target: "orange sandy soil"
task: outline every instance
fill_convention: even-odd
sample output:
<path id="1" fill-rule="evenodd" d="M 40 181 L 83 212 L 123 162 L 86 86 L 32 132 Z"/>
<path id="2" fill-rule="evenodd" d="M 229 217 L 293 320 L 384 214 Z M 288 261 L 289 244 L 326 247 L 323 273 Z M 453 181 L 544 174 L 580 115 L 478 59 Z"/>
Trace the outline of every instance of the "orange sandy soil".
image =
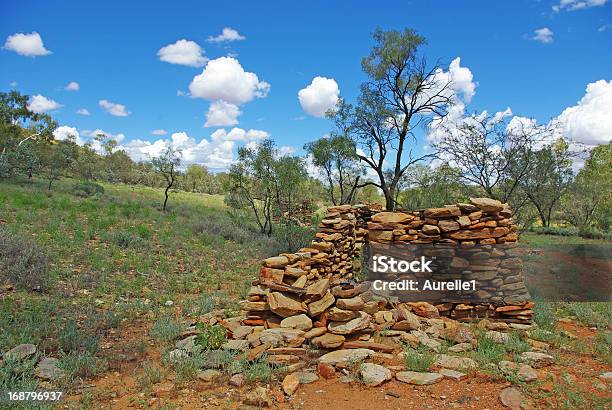
<path id="1" fill-rule="evenodd" d="M 338 372 L 335 378 L 327 380 L 322 378 L 311 384 L 301 385 L 293 396 L 288 398 L 283 395 L 279 381 L 269 384 L 276 408 L 291 409 L 503 409 L 498 395 L 502 389 L 512 385 L 508 381 L 478 372 L 473 373 L 460 382 L 445 379 L 439 383 L 428 386 L 413 386 L 393 380 L 376 387 L 366 387 L 357 381 L 342 383 L 342 373 Z M 140 391 L 137 383 L 138 365 L 145 361 L 151 362 L 161 367 L 158 349 L 150 342 L 144 355 L 124 355 L 116 347 L 131 341 L 148 340 L 146 324 L 134 324 L 105 340 L 106 356 L 111 358 L 109 371 L 97 379 L 92 381 L 80 391 L 67 397 L 70 404 L 77 404 L 86 390 L 91 398 L 95 408 L 179 408 L 184 409 L 215 408 L 234 409 L 240 407 L 245 394 L 255 386 L 231 387 L 227 382 L 230 376 L 225 376 L 215 383 L 208 383 L 197 380 L 178 384 L 174 384 L 172 374 L 164 381 L 153 386 L 149 392 Z M 526 385 L 533 408 L 568 408 L 557 401 L 565 395 L 567 385 L 562 378 L 564 374 L 574 375 L 575 379 L 571 384 L 586 397 L 611 398 L 612 385 L 608 384 L 607 389 L 602 391 L 602 384 L 597 376 L 607 371 L 612 371 L 612 367 L 594 359 L 589 355 L 557 350 L 549 353 L 558 355 L 558 364 L 538 370 L 540 380 Z M 561 328 L 571 332 L 588 343 L 597 331 L 572 323 L 560 323 Z"/>

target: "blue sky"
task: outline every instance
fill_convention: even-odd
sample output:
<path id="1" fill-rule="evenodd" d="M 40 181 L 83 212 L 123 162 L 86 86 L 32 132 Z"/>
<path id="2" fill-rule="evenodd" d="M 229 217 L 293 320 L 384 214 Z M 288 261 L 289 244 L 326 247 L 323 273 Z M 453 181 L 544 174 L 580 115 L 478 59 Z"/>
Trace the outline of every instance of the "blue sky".
<path id="1" fill-rule="evenodd" d="M 307 142 L 318 138 L 330 131 L 331 123 L 304 111 L 297 94 L 319 76 L 335 80 L 341 96 L 353 101 L 364 78 L 359 60 L 370 51 L 372 31 L 378 26 L 387 29 L 414 28 L 428 39 L 426 51 L 431 62 L 439 58 L 447 64 L 460 56 L 460 65 L 471 72 L 476 92 L 464 111 L 500 111 L 511 106 L 513 113 L 546 122 L 584 99 L 587 85 L 604 79 L 597 89 L 606 95 L 590 105 L 600 107 L 611 102 L 612 76 L 612 4 L 602 0 L 560 0 L 554 1 L 457 1 L 437 2 L 391 1 L 379 4 L 363 1 L 315 1 L 296 3 L 272 2 L 148 2 L 4 1 L 0 7 L 0 40 L 5 46 L 0 52 L 0 90 L 16 89 L 28 95 L 41 95 L 62 105 L 50 112 L 61 125 L 76 128 L 86 140 L 88 130 L 101 129 L 111 134 L 123 134 L 122 145 L 134 140 L 153 142 L 183 131 L 198 144 L 203 138 L 211 141 L 211 135 L 220 128 L 266 131 L 281 146 L 300 148 Z M 197 43 L 209 61 L 231 55 L 246 72 L 255 73 L 260 84 L 270 86 L 265 97 L 236 98 L 235 106 L 242 112 L 235 125 L 204 127 L 208 106 L 216 100 L 177 95 L 177 90 L 188 94 L 190 82 L 206 68 L 161 62 L 157 51 L 182 39 Z M 7 47 L 9 35 L 37 32 L 50 54 L 33 57 L 16 52 L 20 45 Z M 235 29 L 244 40 L 219 42 L 206 41 L 212 36 L 218 36 L 225 27 Z M 100 105 L 101 100 L 124 105 L 129 115 L 113 116 Z M 221 135 L 217 140 L 225 140 L 224 152 L 248 141 L 250 137 Z M 194 155 L 194 161 L 214 154 L 211 146 Z M 79 84 L 78 92 L 63 89 L 71 80 Z M 91 115 L 78 115 L 76 110 L 86 108 Z M 165 135 L 151 135 L 155 129 L 169 132 Z"/>

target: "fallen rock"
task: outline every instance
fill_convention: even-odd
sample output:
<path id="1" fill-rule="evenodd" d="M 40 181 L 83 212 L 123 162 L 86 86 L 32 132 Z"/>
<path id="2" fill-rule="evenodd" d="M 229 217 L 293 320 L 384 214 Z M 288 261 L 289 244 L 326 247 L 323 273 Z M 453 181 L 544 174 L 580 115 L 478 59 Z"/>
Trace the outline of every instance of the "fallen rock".
<path id="1" fill-rule="evenodd" d="M 305 331 L 309 331 L 312 327 L 312 320 L 308 316 L 304 314 L 288 317 L 283 319 L 280 323 L 281 328 L 286 328 L 299 329 Z"/>
<path id="2" fill-rule="evenodd" d="M 363 309 L 365 303 L 361 296 L 357 296 L 352 298 L 346 299 L 338 299 L 336 302 L 336 306 L 341 309 L 348 310 L 358 311 Z"/>
<path id="3" fill-rule="evenodd" d="M 343 363 L 361 361 L 375 354 L 374 350 L 366 349 L 342 349 L 327 353 L 319 358 L 319 363 L 326 363 L 332 365 Z"/>
<path id="4" fill-rule="evenodd" d="M 320 362 L 317 366 L 317 371 L 319 375 L 325 379 L 330 379 L 334 377 L 336 372 L 334 368 L 331 364 Z"/>
<path id="5" fill-rule="evenodd" d="M 250 345 L 248 341 L 246 340 L 236 340 L 230 339 L 221 346 L 222 350 L 238 351 L 243 352 L 249 350 Z"/>
<path id="6" fill-rule="evenodd" d="M 268 407 L 272 406 L 273 402 L 270 393 L 269 389 L 260 386 L 257 387 L 246 395 L 244 402 L 246 404 L 262 407 Z"/>
<path id="7" fill-rule="evenodd" d="M 470 343 L 459 343 L 448 348 L 448 351 L 454 353 L 458 353 L 472 350 L 474 346 Z"/>
<path id="8" fill-rule="evenodd" d="M 442 375 L 438 373 L 421 372 L 407 371 L 402 372 L 398 372 L 395 377 L 399 381 L 410 384 L 419 385 L 428 385 L 437 383 L 443 379 Z"/>
<path id="9" fill-rule="evenodd" d="M 55 358 L 43 358 L 40 362 L 35 369 L 35 376 L 40 379 L 47 380 L 55 380 L 59 379 L 64 376 L 64 371 L 59 367 L 60 361 Z"/>
<path id="10" fill-rule="evenodd" d="M 516 374 L 517 378 L 522 381 L 526 382 L 530 382 L 534 381 L 538 379 L 538 373 L 530 366 L 526 364 L 518 364 L 513 362 L 507 361 L 500 361 L 499 366 L 504 374 Z"/>
<path id="11" fill-rule="evenodd" d="M 465 357 L 454 356 L 443 354 L 438 355 L 434 364 L 441 367 L 450 369 L 455 370 L 471 370 L 477 368 L 477 363 L 472 359 Z"/>
<path id="12" fill-rule="evenodd" d="M 335 297 L 330 293 L 332 292 L 327 292 L 322 298 L 316 301 L 312 302 L 308 305 L 308 312 L 311 317 L 318 316 L 331 306 L 332 306 L 335 301 Z"/>
<path id="13" fill-rule="evenodd" d="M 35 345 L 31 344 L 21 344 L 16 346 L 8 351 L 4 353 L 4 360 L 22 360 L 27 358 L 35 354 L 37 350 Z"/>
<path id="14" fill-rule="evenodd" d="M 302 371 L 297 373 L 297 376 L 299 380 L 300 384 L 309 384 L 319 380 L 319 378 L 315 372 L 311 371 Z"/>
<path id="15" fill-rule="evenodd" d="M 348 335 L 367 328 L 371 322 L 371 316 L 364 312 L 360 312 L 360 316 L 347 322 L 329 322 L 328 329 L 331 333 L 343 335 Z"/>
<path id="16" fill-rule="evenodd" d="M 329 320 L 334 321 L 348 321 L 359 317 L 359 312 L 357 311 L 347 310 L 341 309 L 334 307 L 326 312 L 327 316 Z M 382 312 L 377 312 L 380 313 Z"/>
<path id="17" fill-rule="evenodd" d="M 446 328 L 441 332 L 440 336 L 445 339 L 451 341 L 455 343 L 471 343 L 475 340 L 475 336 L 473 332 L 469 327 L 464 325 Z"/>
<path id="18" fill-rule="evenodd" d="M 315 327 L 305 333 L 304 336 L 307 339 L 312 339 L 316 337 L 320 336 L 326 333 L 328 328 L 324 327 Z"/>
<path id="19" fill-rule="evenodd" d="M 264 265 L 269 268 L 283 268 L 290 263 L 286 256 L 276 256 L 265 259 L 263 262 Z"/>
<path id="20" fill-rule="evenodd" d="M 486 337 L 490 338 L 492 341 L 498 344 L 504 344 L 508 342 L 510 337 L 509 334 L 491 330 L 486 332 Z"/>
<path id="21" fill-rule="evenodd" d="M 359 371 L 359 375 L 364 384 L 368 386 L 377 386 L 388 380 L 390 380 L 392 377 L 391 371 L 383 366 L 377 364 L 369 363 L 363 363 L 360 367 Z"/>
<path id="22" fill-rule="evenodd" d="M 540 368 L 543 367 L 548 366 L 554 363 L 554 357 L 545 353 L 528 351 L 521 354 L 519 358 L 521 362 L 527 363 L 536 368 Z"/>
<path id="23" fill-rule="evenodd" d="M 520 391 L 516 388 L 512 387 L 507 387 L 501 391 L 499 398 L 501 402 L 504 406 L 509 408 L 513 410 L 520 410 L 523 406 L 524 397 Z"/>
<path id="24" fill-rule="evenodd" d="M 201 380 L 206 382 L 210 382 L 215 380 L 222 376 L 222 373 L 219 371 L 211 369 L 207 369 L 207 370 L 197 372 L 197 378 Z"/>
<path id="25" fill-rule="evenodd" d="M 274 329 L 267 329 L 261 332 L 260 340 L 262 344 L 269 344 L 274 347 L 279 346 L 283 346 L 294 347 L 301 346 L 305 339 L 303 331 L 298 329 L 272 328 Z"/>
<path id="26" fill-rule="evenodd" d="M 439 373 L 445 378 L 452 379 L 450 380 L 460 381 L 467 377 L 468 376 L 464 373 L 450 369 L 446 369 L 444 368 L 439 371 Z"/>
<path id="27" fill-rule="evenodd" d="M 293 395 L 299 386 L 300 385 L 300 381 L 298 376 L 296 373 L 292 373 L 285 376 L 285 377 L 282 382 L 282 388 L 284 392 L 287 396 L 289 396 Z"/>
<path id="28" fill-rule="evenodd" d="M 243 386 L 246 382 L 246 380 L 243 374 L 239 373 L 234 375 L 229 379 L 229 384 L 235 387 L 239 387 Z"/>

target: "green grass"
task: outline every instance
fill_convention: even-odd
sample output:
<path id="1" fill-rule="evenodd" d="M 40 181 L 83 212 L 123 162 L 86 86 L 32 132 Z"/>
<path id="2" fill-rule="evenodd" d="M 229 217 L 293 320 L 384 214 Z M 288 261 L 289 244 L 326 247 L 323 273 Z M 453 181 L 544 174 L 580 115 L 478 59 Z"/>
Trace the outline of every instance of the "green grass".
<path id="1" fill-rule="evenodd" d="M 419 372 L 427 372 L 433 365 L 436 359 L 436 354 L 431 352 L 429 349 L 422 345 L 420 345 L 415 349 L 409 346 L 410 345 L 405 345 L 403 351 L 403 357 L 405 366 L 407 370 Z"/>

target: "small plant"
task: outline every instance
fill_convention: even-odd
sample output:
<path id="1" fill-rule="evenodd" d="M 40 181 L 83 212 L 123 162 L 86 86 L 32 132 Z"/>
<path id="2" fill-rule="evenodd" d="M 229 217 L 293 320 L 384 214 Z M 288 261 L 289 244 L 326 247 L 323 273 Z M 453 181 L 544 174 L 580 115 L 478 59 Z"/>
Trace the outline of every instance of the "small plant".
<path id="1" fill-rule="evenodd" d="M 103 194 L 105 190 L 102 186 L 96 183 L 89 181 L 85 181 L 74 184 L 72 188 L 72 193 L 77 196 L 81 197 L 86 198 L 94 196 L 98 194 Z"/>
<path id="2" fill-rule="evenodd" d="M 594 350 L 595 356 L 601 359 L 608 364 L 612 364 L 612 332 L 608 331 L 598 332 L 595 339 Z"/>
<path id="3" fill-rule="evenodd" d="M 278 368 L 272 364 L 268 360 L 267 355 L 264 354 L 259 358 L 247 366 L 244 372 L 245 377 L 248 382 L 270 382 L 274 375 L 275 370 Z"/>
<path id="4" fill-rule="evenodd" d="M 158 318 L 153 325 L 150 332 L 150 336 L 159 343 L 164 344 L 168 344 L 176 340 L 180 336 L 183 329 L 183 326 L 179 323 L 172 317 L 168 315 L 165 315 Z"/>
<path id="5" fill-rule="evenodd" d="M 403 356 L 406 369 L 409 370 L 419 372 L 425 372 L 429 370 L 434 363 L 436 359 L 437 355 L 428 350 L 424 345 L 420 345 L 415 349 L 408 345 L 404 345 L 404 352 Z"/>
<path id="6" fill-rule="evenodd" d="M 201 331 L 201 333 L 197 335 L 195 341 L 196 345 L 201 346 L 203 350 L 216 350 L 220 348 L 226 341 L 227 337 L 227 333 L 225 328 L 219 325 L 211 325 L 199 322 L 196 326 L 197 329 Z"/>
<path id="7" fill-rule="evenodd" d="M 188 299 L 183 302 L 182 309 L 183 313 L 190 316 L 200 316 L 210 312 L 215 309 L 216 303 L 215 298 L 205 294 L 196 299 Z"/>
<path id="8" fill-rule="evenodd" d="M 60 361 L 60 368 L 65 371 L 67 381 L 73 381 L 77 379 L 83 380 L 84 379 L 89 379 L 96 376 L 101 373 L 106 369 L 106 362 L 87 351 L 80 351 L 78 352 L 71 352 L 65 355 Z"/>
<path id="9" fill-rule="evenodd" d="M 19 288 L 27 290 L 38 290 L 43 291 L 48 289 L 50 285 L 52 260 L 47 251 L 33 241 L 13 233 L 6 228 L 0 226 L 0 283 L 9 283 Z"/>
<path id="10" fill-rule="evenodd" d="M 144 239 L 138 236 L 134 235 L 129 232 L 121 230 L 110 232 L 107 236 L 108 240 L 112 243 L 123 249 L 134 248 L 141 248 L 145 246 L 146 242 Z"/>
<path id="11" fill-rule="evenodd" d="M 549 303 L 543 302 L 539 302 L 535 304 L 534 311 L 534 320 L 540 328 L 547 330 L 553 330 L 555 326 L 556 319 L 554 310 L 553 306 Z"/>
<path id="12" fill-rule="evenodd" d="M 483 332 L 478 339 L 478 346 L 474 352 L 474 358 L 479 364 L 484 365 L 490 363 L 497 363 L 505 358 L 506 351 L 503 345 L 496 343 L 492 338 L 488 336 Z"/>
<path id="13" fill-rule="evenodd" d="M 149 389 L 152 385 L 160 382 L 164 379 L 166 375 L 164 371 L 160 368 L 153 364 L 147 362 L 142 365 L 142 374 L 137 377 L 137 381 L 141 388 L 142 389 Z"/>

